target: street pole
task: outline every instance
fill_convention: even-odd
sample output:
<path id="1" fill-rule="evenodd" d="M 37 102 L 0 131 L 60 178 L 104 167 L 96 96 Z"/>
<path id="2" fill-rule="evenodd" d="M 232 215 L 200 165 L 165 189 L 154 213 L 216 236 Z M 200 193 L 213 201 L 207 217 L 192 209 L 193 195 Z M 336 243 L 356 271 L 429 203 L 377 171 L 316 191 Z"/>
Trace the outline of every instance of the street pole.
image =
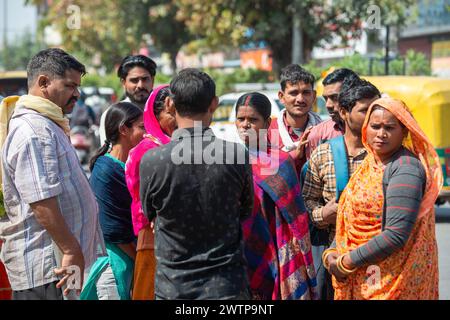
<path id="1" fill-rule="evenodd" d="M 6 72 L 7 68 L 8 64 L 9 66 L 8 59 L 9 58 L 8 55 L 9 55 L 8 50 L 7 30 L 7 23 L 8 25 L 7 16 L 8 8 L 7 1 L 9 0 L 4 0 L 3 5 L 4 3 L 3 18 L 4 23 L 3 32 L 3 67 Z"/>
<path id="2" fill-rule="evenodd" d="M 385 75 L 389 75 L 389 41 L 390 31 L 390 27 L 388 24 L 386 27 L 386 35 L 385 52 Z"/>
<path id="3" fill-rule="evenodd" d="M 296 9 L 293 15 L 292 32 L 292 63 L 297 64 L 302 64 L 303 62 L 303 42 L 301 28 L 301 18 L 300 14 Z"/>

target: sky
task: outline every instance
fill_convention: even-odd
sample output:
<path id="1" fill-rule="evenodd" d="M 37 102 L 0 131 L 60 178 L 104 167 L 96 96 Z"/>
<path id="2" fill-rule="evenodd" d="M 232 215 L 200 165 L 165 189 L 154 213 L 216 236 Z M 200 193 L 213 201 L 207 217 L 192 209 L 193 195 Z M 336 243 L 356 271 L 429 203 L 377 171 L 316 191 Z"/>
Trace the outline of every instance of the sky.
<path id="1" fill-rule="evenodd" d="M 24 0 L 0 0 L 0 47 L 4 46 L 3 45 L 3 41 L 5 26 L 5 16 L 8 23 L 6 30 L 7 30 L 8 42 L 10 43 L 25 33 L 27 29 L 34 35 L 37 27 L 37 9 L 33 6 L 24 6 Z M 8 15 L 5 15 L 5 2 L 7 6 L 6 14 Z"/>

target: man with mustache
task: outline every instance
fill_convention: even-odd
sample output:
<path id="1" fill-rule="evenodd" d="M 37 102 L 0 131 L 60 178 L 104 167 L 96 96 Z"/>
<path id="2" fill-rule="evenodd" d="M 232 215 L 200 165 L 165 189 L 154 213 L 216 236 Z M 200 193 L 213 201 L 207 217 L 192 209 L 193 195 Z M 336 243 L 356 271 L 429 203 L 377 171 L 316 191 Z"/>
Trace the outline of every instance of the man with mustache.
<path id="1" fill-rule="evenodd" d="M 343 134 L 345 130 L 345 125 L 339 114 L 339 107 L 338 98 L 343 82 L 353 82 L 359 79 L 359 76 L 351 70 L 346 68 L 342 68 L 335 70 L 326 76 L 322 82 L 324 87 L 323 92 L 323 97 L 326 103 L 326 107 L 330 115 L 331 119 L 327 120 L 312 128 L 312 129 L 308 137 L 308 142 L 305 148 L 307 160 L 309 159 L 312 152 L 318 145 L 328 140 Z"/>
<path id="2" fill-rule="evenodd" d="M 13 299 L 20 300 L 61 300 L 73 290 L 81 291 L 84 273 L 97 259 L 97 248 L 104 248 L 98 220 L 98 208 L 96 199 L 69 139 L 69 121 L 64 115 L 71 113 L 80 94 L 79 89 L 81 78 L 85 73 L 85 66 L 61 49 L 54 48 L 41 51 L 32 58 L 27 66 L 28 94 L 16 98 L 13 114 L 3 124 L 7 129 L 6 136 L 0 136 L 3 193 L 6 215 L 0 219 L 0 238 L 4 241 L 0 256 L 5 266 L 11 286 Z"/>
<path id="3" fill-rule="evenodd" d="M 318 124 L 322 121 L 319 115 L 311 111 L 313 105 L 316 98 L 316 92 L 314 88 L 315 79 L 313 75 L 297 64 L 291 64 L 282 69 L 280 77 L 280 81 L 281 89 L 278 94 L 280 100 L 284 105 L 286 109 L 282 110 L 276 121 L 272 121 L 268 133 L 268 138 L 272 146 L 276 145 L 284 151 L 290 152 L 290 154 L 296 163 L 296 168 L 299 173 L 304 162 L 304 146 L 310 130 L 310 128 Z"/>
<path id="4" fill-rule="evenodd" d="M 117 73 L 125 92 L 126 97 L 123 101 L 132 103 L 144 110 L 145 104 L 153 89 L 153 88 L 157 65 L 152 59 L 143 55 L 130 55 L 123 59 L 118 69 Z M 100 137 L 101 145 L 106 140 L 105 127 L 105 120 L 108 109 L 102 114 L 100 121 Z"/>

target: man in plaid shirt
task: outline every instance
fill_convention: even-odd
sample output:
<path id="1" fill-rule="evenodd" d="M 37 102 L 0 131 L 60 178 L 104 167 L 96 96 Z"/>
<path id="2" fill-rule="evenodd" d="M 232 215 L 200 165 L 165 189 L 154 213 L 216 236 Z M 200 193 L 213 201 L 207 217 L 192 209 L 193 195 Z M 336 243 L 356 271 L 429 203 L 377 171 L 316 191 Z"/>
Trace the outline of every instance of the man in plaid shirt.
<path id="1" fill-rule="evenodd" d="M 320 145 L 312 152 L 305 178 L 303 188 L 303 197 L 312 222 L 318 229 L 327 229 L 329 236 L 328 247 L 334 239 L 336 219 L 338 204 L 336 194 L 336 178 L 334 162 L 335 160 L 329 142 Z M 367 110 L 372 102 L 381 96 L 377 88 L 367 81 L 359 79 L 347 82 L 345 80 L 339 95 L 339 114 L 345 123 L 344 144 L 345 142 L 349 177 L 364 159 L 367 153 L 362 143 L 361 136 L 361 131 Z M 327 290 L 328 294 L 321 292 L 322 298 L 331 298 L 331 281 L 329 281 Z M 320 262 L 319 268 L 323 267 Z"/>

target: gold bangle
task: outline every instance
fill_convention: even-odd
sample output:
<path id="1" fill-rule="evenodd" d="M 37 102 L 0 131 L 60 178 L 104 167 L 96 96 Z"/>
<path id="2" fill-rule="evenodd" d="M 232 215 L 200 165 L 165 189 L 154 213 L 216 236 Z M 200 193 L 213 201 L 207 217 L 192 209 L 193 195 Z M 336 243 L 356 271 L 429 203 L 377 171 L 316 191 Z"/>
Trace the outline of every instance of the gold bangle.
<path id="1" fill-rule="evenodd" d="M 322 255 L 322 261 L 324 266 L 327 270 L 329 269 L 329 265 L 327 261 L 328 260 L 328 256 L 333 253 L 337 253 L 337 249 L 333 248 L 329 248 L 324 251 Z"/>
<path id="2" fill-rule="evenodd" d="M 353 268 L 354 269 L 349 269 L 345 267 L 343 263 L 343 259 L 345 255 L 345 253 L 337 258 L 337 267 L 340 272 L 345 274 L 347 275 L 352 273 L 356 271 L 357 269 L 357 267 Z"/>

